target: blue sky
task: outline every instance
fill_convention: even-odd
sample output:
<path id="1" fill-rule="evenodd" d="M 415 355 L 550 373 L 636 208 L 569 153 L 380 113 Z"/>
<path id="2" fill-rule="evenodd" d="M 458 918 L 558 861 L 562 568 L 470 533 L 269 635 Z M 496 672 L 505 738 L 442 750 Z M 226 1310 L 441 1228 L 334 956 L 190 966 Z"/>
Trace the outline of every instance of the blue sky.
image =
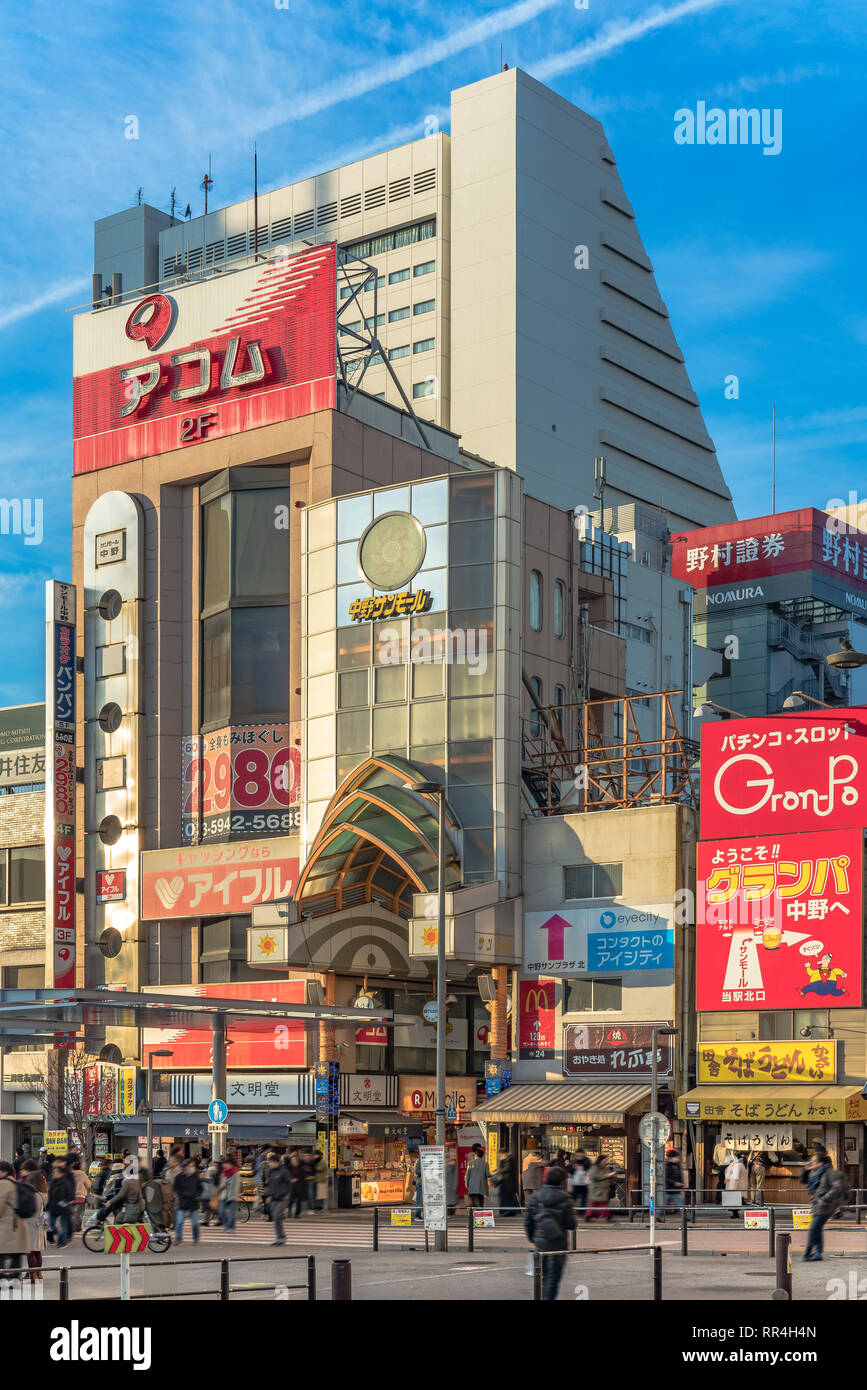
<path id="1" fill-rule="evenodd" d="M 740 516 L 770 510 L 770 405 L 777 406 L 777 504 L 779 510 L 867 492 L 864 458 L 867 434 L 864 144 L 864 0 L 674 0 L 651 6 L 632 0 L 522 0 L 512 4 L 343 0 L 208 0 L 207 4 L 152 0 L 146 11 L 112 2 L 57 6 L 37 0 L 4 15 L 5 62 L 0 111 L 4 155 L 0 169 L 0 497 L 43 497 L 44 540 L 28 547 L 21 536 L 0 535 L 0 704 L 42 698 L 43 580 L 70 575 L 71 308 L 89 294 L 93 220 L 143 199 L 167 208 L 172 187 L 198 214 L 202 209 L 201 178 L 211 155 L 215 184 L 211 206 L 249 195 L 251 142 L 257 140 L 262 190 L 424 134 L 426 115 L 437 114 L 446 129 L 450 90 L 496 72 L 500 59 L 524 68 L 603 121 Z M 770 157 L 754 146 L 677 145 L 674 112 L 698 103 L 782 109 L 782 151 Z M 725 400 L 725 377 L 739 378 L 739 399 Z M 139 139 L 123 138 L 128 115 L 139 117 Z"/>

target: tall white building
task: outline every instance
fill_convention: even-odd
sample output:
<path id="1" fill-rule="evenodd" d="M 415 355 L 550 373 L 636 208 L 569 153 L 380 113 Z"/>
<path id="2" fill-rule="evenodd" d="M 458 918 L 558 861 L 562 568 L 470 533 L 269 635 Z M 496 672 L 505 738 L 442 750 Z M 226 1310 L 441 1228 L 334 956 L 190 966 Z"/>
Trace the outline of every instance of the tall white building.
<path id="1" fill-rule="evenodd" d="M 594 506 L 594 458 L 606 457 L 605 505 L 633 503 L 664 510 L 673 527 L 721 523 L 735 516 L 730 497 L 610 147 L 600 123 L 520 70 L 508 70 L 451 93 L 451 134 L 441 132 L 259 196 L 181 223 L 144 205 L 104 219 L 96 224 L 94 271 L 107 283 L 121 271 L 124 292 L 208 273 L 254 253 L 257 220 L 259 255 L 332 239 L 376 268 L 366 290 L 341 315 L 346 328 L 375 330 L 403 391 L 420 416 L 457 432 L 465 448 L 522 473 L 527 493 L 557 506 Z M 374 362 L 364 374 L 363 390 L 398 406 L 402 399 L 383 362 Z M 342 335 L 351 380 L 362 371 L 351 334 Z"/>

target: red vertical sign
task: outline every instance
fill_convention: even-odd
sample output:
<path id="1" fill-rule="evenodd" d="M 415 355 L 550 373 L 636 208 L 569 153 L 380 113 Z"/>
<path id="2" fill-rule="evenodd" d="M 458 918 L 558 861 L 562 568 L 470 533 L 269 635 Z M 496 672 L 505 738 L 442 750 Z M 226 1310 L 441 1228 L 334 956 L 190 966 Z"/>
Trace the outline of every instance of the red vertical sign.
<path id="1" fill-rule="evenodd" d="M 519 981 L 519 1011 L 518 1030 L 520 1058 L 528 1060 L 554 1057 L 556 1049 L 555 1014 L 556 992 L 556 980 L 533 979 Z"/>

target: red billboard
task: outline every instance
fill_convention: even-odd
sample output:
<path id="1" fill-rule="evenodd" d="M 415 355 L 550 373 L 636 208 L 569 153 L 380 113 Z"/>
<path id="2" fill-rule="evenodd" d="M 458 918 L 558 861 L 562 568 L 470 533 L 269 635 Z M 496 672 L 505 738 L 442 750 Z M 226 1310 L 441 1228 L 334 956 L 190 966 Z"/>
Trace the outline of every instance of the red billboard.
<path id="1" fill-rule="evenodd" d="M 696 965 L 698 1010 L 859 1007 L 862 999 L 862 900 L 863 830 L 851 828 L 797 835 L 718 841 L 699 844 L 697 854 Z"/>
<path id="2" fill-rule="evenodd" d="M 73 396 L 74 472 L 80 474 L 327 409 L 335 406 L 336 318 L 336 257 L 333 243 L 232 271 L 141 300 L 77 316 L 74 325 L 74 373 Z"/>
<path id="3" fill-rule="evenodd" d="M 142 852 L 140 873 L 141 919 L 146 920 L 195 917 L 222 917 L 230 915 L 250 915 L 252 906 L 290 898 L 298 881 L 299 863 L 297 837 L 286 837 Z"/>
<path id="4" fill-rule="evenodd" d="M 556 981 L 552 979 L 531 979 L 519 981 L 519 1004 L 518 1041 L 520 1058 L 526 1060 L 551 1058 L 555 1055 L 557 1045 L 555 1023 Z"/>
<path id="5" fill-rule="evenodd" d="M 277 834 L 300 828 L 300 724 L 256 725 L 230 727 L 182 740 L 182 839 L 184 843 L 223 841 L 268 833 Z"/>
<path id="6" fill-rule="evenodd" d="M 764 718 L 727 720 L 705 724 L 701 731 L 701 835 L 703 839 L 760 834 L 783 834 L 867 825 L 867 708 L 855 707 L 848 710 L 782 714 Z"/>
<path id="7" fill-rule="evenodd" d="M 305 1021 L 292 1019 L 281 1022 L 277 1020 L 263 1021 L 260 1026 L 229 1025 L 228 1032 L 227 1066 L 229 1070 L 268 1068 L 306 1068 Z M 151 1051 L 164 1048 L 171 1051 L 170 1070 L 180 1070 L 212 1067 L 212 1030 L 180 1027 L 142 1030 L 142 1062 L 146 1066 Z M 169 987 L 153 991 L 158 993 L 202 996 L 206 998 L 257 1000 L 264 1002 L 305 1003 L 306 982 L 302 980 L 289 981 L 215 984 Z M 154 1063 L 163 1069 L 163 1059 L 156 1058 Z"/>
<path id="8" fill-rule="evenodd" d="M 720 585 L 743 584 L 775 576 L 815 570 L 855 588 L 867 590 L 867 535 L 815 508 L 804 509 L 678 533 L 671 537 L 673 576 L 701 589 Z"/>

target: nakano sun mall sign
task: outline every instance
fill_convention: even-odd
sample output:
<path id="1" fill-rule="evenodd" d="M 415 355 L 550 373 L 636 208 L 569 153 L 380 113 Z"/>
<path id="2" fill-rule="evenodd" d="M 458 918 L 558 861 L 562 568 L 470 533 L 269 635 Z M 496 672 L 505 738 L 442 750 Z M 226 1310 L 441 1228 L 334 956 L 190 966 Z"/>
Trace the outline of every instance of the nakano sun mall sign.
<path id="1" fill-rule="evenodd" d="M 336 263 L 333 243 L 146 297 L 139 301 L 75 316 L 74 327 L 74 473 L 79 474 L 335 407 Z"/>
<path id="2" fill-rule="evenodd" d="M 837 517 L 811 507 L 799 510 L 680 533 L 671 536 L 673 576 L 694 586 L 698 611 L 776 602 L 808 593 L 849 611 L 867 612 L 867 535 L 840 521 Z"/>

